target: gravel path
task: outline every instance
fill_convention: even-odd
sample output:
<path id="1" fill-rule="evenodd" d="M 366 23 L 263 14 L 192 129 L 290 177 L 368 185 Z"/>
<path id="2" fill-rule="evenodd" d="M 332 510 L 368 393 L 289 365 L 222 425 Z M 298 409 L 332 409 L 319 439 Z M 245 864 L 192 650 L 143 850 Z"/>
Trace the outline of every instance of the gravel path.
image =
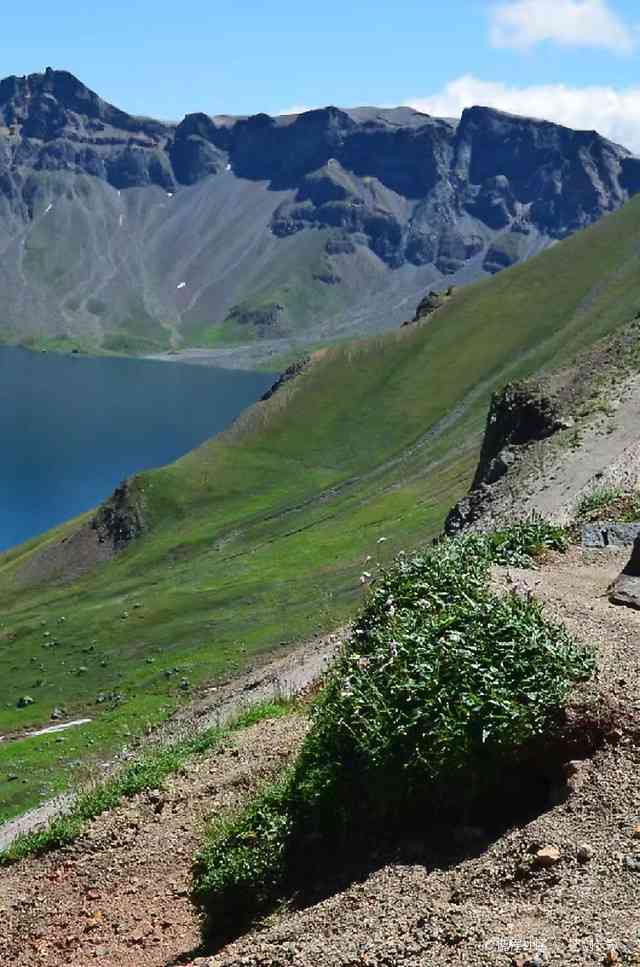
<path id="1" fill-rule="evenodd" d="M 210 967 L 353 967 L 366 964 L 378 967 L 553 965 L 580 967 L 591 964 L 640 963 L 640 749 L 634 728 L 617 735 L 591 759 L 567 769 L 569 798 L 493 841 L 481 830 L 460 830 L 447 856 L 430 854 L 422 841 L 404 845 L 403 859 L 390 861 L 371 848 L 372 872 L 307 909 L 282 914 L 277 922 L 235 942 L 214 956 L 197 958 L 198 926 L 186 895 L 192 861 L 207 816 L 242 800 L 296 752 L 305 730 L 305 722 L 297 716 L 263 723 L 241 733 L 173 781 L 165 792 L 146 794 L 93 823 L 81 843 L 50 857 L 28 861 L 0 876 L 0 962 L 21 967 L 82 967 L 94 963 L 151 967 L 189 962 Z M 624 562 L 625 554 L 584 554 L 575 549 L 537 571 L 497 570 L 495 580 L 501 585 L 537 595 L 581 640 L 597 648 L 600 672 L 598 685 L 631 711 L 640 706 L 640 612 L 610 606 L 605 591 Z"/>

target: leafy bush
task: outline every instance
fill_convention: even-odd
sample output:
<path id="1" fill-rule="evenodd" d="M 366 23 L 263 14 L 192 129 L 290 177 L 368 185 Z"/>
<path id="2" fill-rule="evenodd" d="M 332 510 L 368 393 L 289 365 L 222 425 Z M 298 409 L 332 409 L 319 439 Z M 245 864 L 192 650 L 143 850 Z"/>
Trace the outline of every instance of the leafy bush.
<path id="1" fill-rule="evenodd" d="M 573 684 L 590 676 L 594 659 L 576 646 L 562 627 L 546 620 L 537 601 L 510 594 L 499 598 L 489 588 L 489 569 L 493 560 L 522 563 L 543 547 L 562 546 L 564 534 L 538 520 L 492 535 L 445 540 L 423 555 L 400 560 L 377 581 L 344 649 L 329 673 L 313 714 L 312 726 L 291 775 L 217 832 L 196 860 L 194 897 L 205 913 L 205 934 L 224 933 L 241 912 L 250 917 L 281 893 L 295 887 L 296 871 L 312 869 L 314 860 L 348 848 L 377 830 L 391 831 L 417 815 L 434 814 L 440 803 L 447 815 L 460 814 L 499 782 L 501 772 L 529 740 L 544 733 L 557 720 Z"/>
<path id="2" fill-rule="evenodd" d="M 551 523 L 535 514 L 527 519 L 516 523 L 508 528 L 493 532 L 482 537 L 488 547 L 486 551 L 491 562 L 503 565 L 526 567 L 530 566 L 549 551 L 554 550 L 562 552 L 567 550 L 569 542 L 566 530 L 559 525 Z"/>

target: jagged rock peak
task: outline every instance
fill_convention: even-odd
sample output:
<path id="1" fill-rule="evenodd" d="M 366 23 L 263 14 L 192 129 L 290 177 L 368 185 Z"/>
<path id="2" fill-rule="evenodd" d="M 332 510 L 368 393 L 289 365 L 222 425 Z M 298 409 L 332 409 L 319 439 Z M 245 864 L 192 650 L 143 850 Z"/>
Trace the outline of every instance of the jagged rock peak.
<path id="1" fill-rule="evenodd" d="M 145 130 L 151 133 L 161 134 L 169 130 L 169 126 L 148 118 L 138 118 L 128 114 L 105 101 L 70 72 L 49 68 L 43 73 L 36 73 L 24 76 L 10 76 L 0 81 L 0 123 L 25 137 L 46 140 L 83 127 L 82 120 L 95 122 L 90 128 L 99 131 L 102 125 L 122 130 Z"/>
<path id="2" fill-rule="evenodd" d="M 0 234 L 34 233 L 33 245 L 3 247 L 6 284 L 0 294 L 0 327 L 14 331 L 95 332 L 97 337 L 138 324 L 138 315 L 152 314 L 153 341 L 164 343 L 166 322 L 192 330 L 197 320 L 231 324 L 249 336 L 283 338 L 331 313 L 354 334 L 371 326 L 400 324 L 402 301 L 374 306 L 360 281 L 363 270 L 370 279 L 409 264 L 418 284 L 437 292 L 510 267 L 623 205 L 640 190 L 640 159 L 592 132 L 577 132 L 549 122 L 521 118 L 481 106 L 467 109 L 459 122 L 435 118 L 407 107 L 391 108 L 329 106 L 286 116 L 190 113 L 177 125 L 133 116 L 106 102 L 69 72 L 48 69 L 43 73 L 0 80 Z M 49 223 L 61 218 L 68 227 L 70 251 L 92 253 L 69 261 L 43 241 Z M 184 272 L 167 282 L 168 252 L 172 266 L 191 264 L 199 282 L 190 279 L 189 295 L 200 293 L 186 308 Z M 79 301 L 80 287 L 73 271 L 108 293 L 108 315 L 93 291 Z M 146 189 L 135 209 L 105 190 L 104 182 L 115 189 Z M 267 263 L 258 280 L 248 239 L 259 240 Z M 230 275 L 223 248 L 244 252 L 245 264 Z M 283 278 L 284 254 L 301 263 Z M 224 233 L 225 245 L 213 244 L 213 228 Z M 230 316 L 240 303 L 243 315 Z M 300 232 L 300 246 L 289 237 Z M 195 207 L 188 219 L 182 209 Z M 184 232 L 187 222 L 198 230 Z"/>

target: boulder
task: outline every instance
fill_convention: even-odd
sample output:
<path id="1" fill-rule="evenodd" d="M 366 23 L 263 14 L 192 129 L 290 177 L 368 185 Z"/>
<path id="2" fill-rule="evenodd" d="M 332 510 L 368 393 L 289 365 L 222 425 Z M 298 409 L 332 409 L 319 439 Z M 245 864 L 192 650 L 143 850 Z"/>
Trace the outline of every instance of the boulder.
<path id="1" fill-rule="evenodd" d="M 632 547 L 640 534 L 640 522 L 629 523 L 623 522 L 600 521 L 587 524 L 582 529 L 582 545 L 586 548 L 610 548 L 617 550 L 623 547 Z"/>
<path id="2" fill-rule="evenodd" d="M 612 603 L 640 609 L 640 534 L 636 539 L 629 562 L 618 578 L 611 587 L 609 596 Z"/>

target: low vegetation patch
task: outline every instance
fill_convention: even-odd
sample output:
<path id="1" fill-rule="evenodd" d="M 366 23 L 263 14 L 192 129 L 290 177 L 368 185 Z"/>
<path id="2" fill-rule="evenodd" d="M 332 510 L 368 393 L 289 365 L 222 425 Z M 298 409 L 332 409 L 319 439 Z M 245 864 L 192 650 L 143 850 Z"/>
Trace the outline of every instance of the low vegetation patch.
<path id="1" fill-rule="evenodd" d="M 473 553 L 486 563 L 517 567 L 531 567 L 544 558 L 551 551 L 565 552 L 569 545 L 569 536 L 564 528 L 535 515 L 504 529 L 494 531 L 480 537 L 467 537 L 466 540 L 473 549 Z"/>
<path id="2" fill-rule="evenodd" d="M 476 805 L 496 793 L 507 765 L 516 762 L 528 744 L 560 725 L 571 686 L 593 674 L 593 658 L 574 643 L 563 627 L 546 620 L 538 602 L 511 594 L 499 598 L 489 588 L 489 570 L 492 563 L 527 564 L 546 549 L 566 546 L 565 532 L 537 519 L 494 534 L 443 540 L 422 556 L 402 557 L 377 580 L 347 642 L 329 674 L 313 712 L 312 726 L 294 768 L 238 815 L 215 827 L 195 863 L 194 899 L 202 911 L 205 937 L 211 942 L 225 938 L 295 891 L 335 857 L 343 858 L 353 850 L 410 828 L 415 820 L 423 830 L 425 818 L 466 820 Z"/>
<path id="3" fill-rule="evenodd" d="M 581 498 L 576 509 L 576 515 L 578 522 L 589 522 L 605 517 L 621 522 L 634 522 L 640 520 L 640 494 L 636 491 L 627 491 L 618 487 L 604 487 L 595 488 L 595 489 Z"/>
<path id="4" fill-rule="evenodd" d="M 82 834 L 90 821 L 116 807 L 125 799 L 130 798 L 146 790 L 159 788 L 170 775 L 174 774 L 195 756 L 202 755 L 216 746 L 229 734 L 269 718 L 274 718 L 291 713 L 294 701 L 284 698 L 277 698 L 251 707 L 237 716 L 227 727 L 212 728 L 175 743 L 144 751 L 121 772 L 108 779 L 96 783 L 90 788 L 77 795 L 69 812 L 52 819 L 44 829 L 18 836 L 8 848 L 0 853 L 0 867 L 10 865 L 29 856 L 42 854 L 73 842 Z"/>

